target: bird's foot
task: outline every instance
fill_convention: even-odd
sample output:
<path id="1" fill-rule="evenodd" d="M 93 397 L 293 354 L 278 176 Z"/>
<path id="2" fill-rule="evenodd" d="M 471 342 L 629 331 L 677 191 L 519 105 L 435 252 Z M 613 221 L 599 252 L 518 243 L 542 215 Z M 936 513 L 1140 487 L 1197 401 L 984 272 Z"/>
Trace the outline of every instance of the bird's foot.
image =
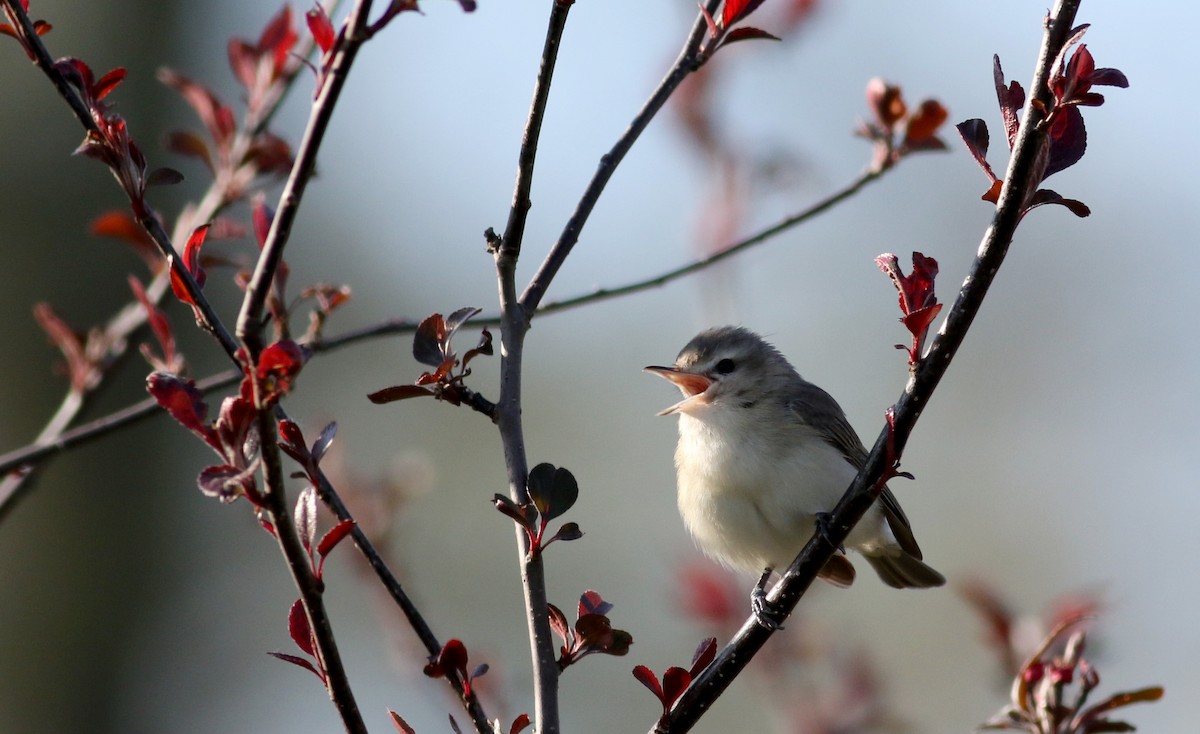
<path id="1" fill-rule="evenodd" d="M 772 572 L 771 568 L 767 567 L 751 592 L 751 608 L 757 622 L 763 627 L 771 631 L 778 631 L 783 629 L 782 623 L 786 615 L 772 608 L 766 597 L 766 584 Z"/>
<path id="2" fill-rule="evenodd" d="M 845 554 L 845 548 L 843 544 L 836 544 L 831 539 L 831 532 L 832 528 L 831 521 L 831 514 L 827 512 L 817 512 L 814 517 L 815 528 L 824 540 L 841 552 Z"/>

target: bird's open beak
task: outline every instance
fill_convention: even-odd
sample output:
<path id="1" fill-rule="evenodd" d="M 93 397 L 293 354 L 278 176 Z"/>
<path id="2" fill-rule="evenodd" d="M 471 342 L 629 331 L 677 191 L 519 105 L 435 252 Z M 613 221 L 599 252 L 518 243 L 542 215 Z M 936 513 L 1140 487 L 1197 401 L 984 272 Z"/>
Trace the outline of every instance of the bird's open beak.
<path id="1" fill-rule="evenodd" d="M 687 412 L 687 408 L 694 405 L 707 402 L 705 395 L 709 387 L 713 384 L 713 380 L 703 375 L 683 371 L 674 367 L 654 366 L 647 366 L 643 370 L 660 376 L 670 381 L 678 387 L 685 397 L 679 402 L 661 411 L 657 415 L 664 416 L 679 412 Z"/>

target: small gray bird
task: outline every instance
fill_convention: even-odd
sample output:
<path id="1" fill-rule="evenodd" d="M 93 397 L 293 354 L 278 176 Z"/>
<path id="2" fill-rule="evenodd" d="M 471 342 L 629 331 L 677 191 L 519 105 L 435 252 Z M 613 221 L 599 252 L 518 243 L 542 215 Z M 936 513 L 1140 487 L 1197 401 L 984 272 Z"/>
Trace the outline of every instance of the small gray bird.
<path id="1" fill-rule="evenodd" d="M 687 528 L 704 552 L 730 568 L 764 572 L 757 591 L 755 609 L 760 619 L 762 587 L 772 569 L 787 567 L 812 536 L 818 517 L 832 510 L 865 462 L 868 453 L 835 400 L 824 390 L 804 380 L 778 350 L 745 327 L 718 327 L 701 332 L 682 349 L 672 367 L 652 366 L 644 368 L 669 380 L 679 388 L 685 398 L 658 415 L 679 414 L 679 440 L 675 456 L 678 480 L 678 507 Z M 887 488 L 850 534 L 846 544 L 863 555 L 886 585 L 896 588 L 923 588 L 944 585 L 944 577 L 925 563 L 906 516 L 891 491 Z M 855 570 L 845 556 L 836 553 L 820 572 L 821 577 L 841 587 L 853 583 Z"/>

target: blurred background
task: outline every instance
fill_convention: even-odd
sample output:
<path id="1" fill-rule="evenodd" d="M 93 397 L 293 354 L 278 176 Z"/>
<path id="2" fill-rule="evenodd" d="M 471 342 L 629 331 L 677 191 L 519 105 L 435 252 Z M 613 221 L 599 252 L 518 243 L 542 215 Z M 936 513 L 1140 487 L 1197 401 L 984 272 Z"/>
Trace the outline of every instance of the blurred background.
<path id="1" fill-rule="evenodd" d="M 838 208 L 716 268 L 653 291 L 536 319 L 527 341 L 524 418 L 529 459 L 569 467 L 583 490 L 571 516 L 588 535 L 547 556 L 551 600 L 569 611 L 586 588 L 616 604 L 609 617 L 636 640 L 627 659 L 597 656 L 566 671 L 561 684 L 565 731 L 646 731 L 659 707 L 628 671 L 686 664 L 702 636 L 729 637 L 686 602 L 698 559 L 674 509 L 674 421 L 653 414 L 678 399 L 672 388 L 639 369 L 668 362 L 698 329 L 738 322 L 768 335 L 806 377 L 832 392 L 870 445 L 907 378 L 893 288 L 871 261 L 879 253 L 920 251 L 939 260 L 941 299 L 951 302 L 990 218 L 985 180 L 951 126 L 978 116 L 992 129 L 992 164 L 1002 171 L 1005 155 L 992 80 L 992 54 L 999 54 L 1008 76 L 1028 85 L 1041 36 L 1045 2 L 770 2 L 749 23 L 786 36 L 784 43 L 742 43 L 718 54 L 707 89 L 713 134 L 737 168 L 703 148 L 674 106 L 658 117 L 615 175 L 547 300 L 646 278 L 777 220 L 850 181 L 869 161 L 871 146 L 851 133 L 869 114 L 862 91 L 876 75 L 903 86 L 910 105 L 933 96 L 948 108 L 947 153 L 915 156 Z M 1028 216 L 971 334 L 912 437 L 903 464 L 917 479 L 895 486 L 929 561 L 952 581 L 943 591 L 898 594 L 864 572 L 851 592 L 815 587 L 789 625 L 794 635 L 872 670 L 889 717 L 913 732 L 968 732 L 1007 700 L 983 624 L 960 591 L 982 581 L 1031 621 L 1079 595 L 1100 602 L 1090 653 L 1103 678 L 1097 695 L 1162 683 L 1165 700 L 1123 712 L 1142 731 L 1184 731 L 1199 717 L 1198 550 L 1196 316 L 1195 108 L 1187 66 L 1176 61 L 1200 16 L 1185 2 L 1149 14 L 1136 4 L 1083 3 L 1096 65 L 1120 67 L 1132 84 L 1085 114 L 1091 146 L 1082 161 L 1046 184 L 1092 207 L 1087 220 L 1050 206 Z M 52 460 L 30 496 L 0 526 L 0 727 L 6 732 L 284 732 L 341 730 L 333 708 L 312 676 L 263 653 L 292 650 L 284 619 L 295 594 L 276 549 L 242 502 L 228 507 L 198 493 L 194 478 L 212 453 L 163 415 Z M 496 312 L 495 274 L 481 232 L 504 224 L 550 2 L 481 2 L 473 15 L 448 0 L 428 0 L 364 47 L 338 109 L 288 251 L 293 291 L 316 281 L 351 284 L 355 299 L 333 317 L 327 333 L 472 305 Z M 408 337 L 389 337 L 322 356 L 308 364 L 286 406 L 311 439 L 329 419 L 341 427 L 329 461 L 338 461 L 349 501 L 386 545 L 400 575 L 441 638 L 459 637 L 491 671 L 483 681 L 488 712 L 507 721 L 533 707 L 513 529 L 489 503 L 506 486 L 498 435 L 482 416 L 429 400 L 373 407 L 365 394 L 419 375 Z M 28 444 L 55 409 L 67 386 L 31 308 L 45 300 L 78 329 L 101 323 L 130 298 L 124 276 L 146 269 L 125 247 L 87 234 L 95 215 L 127 204 L 102 165 L 70 156 L 82 133 L 66 106 L 11 39 L 0 39 L 0 244 L 6 257 L 1 295 L 0 451 Z M 605 153 L 669 66 L 696 12 L 690 0 L 577 2 L 568 23 L 542 138 L 521 276 L 531 276 Z M 162 150 L 167 130 L 200 127 L 184 103 L 154 79 L 162 65 L 208 83 L 230 104 L 240 95 L 226 62 L 229 37 L 255 38 L 279 3 L 33 0 L 32 16 L 52 22 L 51 54 L 82 57 L 99 73 L 124 65 L 129 77 L 111 99 L 152 163 L 180 168 L 188 181 L 150 198 L 169 219 L 208 184 L 203 167 Z M 421 652 L 347 544 L 327 567 L 331 613 L 359 702 L 372 730 L 391 731 L 384 709 L 396 709 L 420 732 L 445 731 L 455 703 L 420 674 Z M 700 731 L 808 731 L 779 704 L 782 695 L 828 707 L 830 681 L 797 681 L 804 694 L 787 694 L 769 660 L 737 682 L 699 727 Z M 91 419 L 141 399 L 147 366 L 133 353 L 84 416 Z M 197 377 L 228 366 L 217 348 L 175 303 L 167 308 Z M 304 125 L 313 80 L 302 77 L 272 129 L 295 143 Z M 226 269 L 211 273 L 207 292 L 230 324 L 240 297 Z M 494 399 L 498 358 L 479 358 L 470 385 Z M 214 245 L 215 253 L 249 253 L 246 241 Z"/>

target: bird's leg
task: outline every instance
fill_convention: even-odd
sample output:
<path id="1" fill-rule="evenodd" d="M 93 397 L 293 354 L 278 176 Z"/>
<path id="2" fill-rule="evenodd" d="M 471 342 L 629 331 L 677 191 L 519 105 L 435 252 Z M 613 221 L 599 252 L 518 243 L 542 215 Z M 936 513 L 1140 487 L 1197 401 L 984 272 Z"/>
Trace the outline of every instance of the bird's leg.
<path id="1" fill-rule="evenodd" d="M 751 596 L 751 608 L 757 622 L 766 629 L 773 631 L 783 630 L 782 622 L 785 615 L 780 614 L 777 610 L 771 609 L 766 598 L 766 584 L 773 570 L 771 567 L 767 567 L 753 589 Z"/>
<path id="2" fill-rule="evenodd" d="M 814 522 L 816 530 L 827 543 L 844 554 L 846 549 L 843 544 L 835 544 L 831 539 L 831 514 L 827 512 L 817 512 L 814 517 Z"/>

